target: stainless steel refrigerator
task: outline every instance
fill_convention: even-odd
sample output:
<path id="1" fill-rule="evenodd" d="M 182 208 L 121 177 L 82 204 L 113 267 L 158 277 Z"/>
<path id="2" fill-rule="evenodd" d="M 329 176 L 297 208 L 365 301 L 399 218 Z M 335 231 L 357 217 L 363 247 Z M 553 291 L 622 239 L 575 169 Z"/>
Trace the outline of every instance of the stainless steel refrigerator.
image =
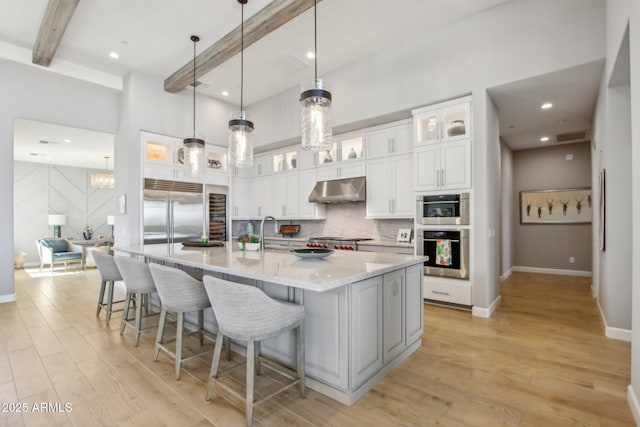
<path id="1" fill-rule="evenodd" d="M 144 232 L 144 244 L 163 243 L 175 243 L 187 241 L 200 240 L 203 230 L 207 230 L 205 205 L 203 201 L 203 185 L 199 184 L 153 179 L 145 179 L 143 214 Z"/>

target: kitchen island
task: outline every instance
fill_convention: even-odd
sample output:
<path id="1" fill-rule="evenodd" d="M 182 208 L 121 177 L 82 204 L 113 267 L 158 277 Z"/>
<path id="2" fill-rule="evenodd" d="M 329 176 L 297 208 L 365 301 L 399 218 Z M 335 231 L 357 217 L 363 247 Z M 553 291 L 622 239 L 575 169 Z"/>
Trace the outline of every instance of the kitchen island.
<path id="1" fill-rule="evenodd" d="M 422 275 L 424 258 L 409 255 L 339 251 L 324 259 L 300 259 L 290 252 L 278 251 L 251 252 L 238 250 L 234 247 L 218 248 L 183 248 L 181 244 L 170 245 L 158 244 L 115 248 L 116 255 L 132 254 L 147 260 L 181 268 L 198 278 L 204 275 L 212 275 L 236 282 L 257 286 L 274 298 L 304 305 L 306 314 L 305 329 L 306 369 L 309 387 L 350 406 L 421 346 L 423 327 Z M 295 366 L 295 338 L 293 332 L 262 342 L 262 353 L 289 366 Z M 218 327 L 211 312 L 205 319 L 205 327 L 215 332 Z"/>

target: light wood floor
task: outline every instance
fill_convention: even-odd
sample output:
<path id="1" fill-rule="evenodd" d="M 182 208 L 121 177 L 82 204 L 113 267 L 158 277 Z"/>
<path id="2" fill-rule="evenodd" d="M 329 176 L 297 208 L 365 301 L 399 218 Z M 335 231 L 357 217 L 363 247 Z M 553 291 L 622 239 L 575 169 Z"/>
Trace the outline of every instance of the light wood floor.
<path id="1" fill-rule="evenodd" d="M 311 390 L 303 401 L 293 389 L 256 408 L 255 425 L 284 426 L 334 425 L 338 426 L 435 425 L 458 426 L 615 426 L 634 425 L 626 398 L 626 388 L 630 380 L 630 344 L 604 338 L 594 299 L 589 296 L 589 279 L 516 273 L 502 285 L 503 302 L 491 319 L 473 318 L 469 312 L 425 305 L 424 346 L 355 405 L 348 408 Z M 104 314 L 97 320 L 94 313 L 100 279 L 96 271 L 32 278 L 20 269 L 16 273 L 17 303 L 0 304 L 0 402 L 28 403 L 29 413 L 1 413 L 0 425 L 61 425 L 237 426 L 244 424 L 243 402 L 219 390 L 210 403 L 203 400 L 210 359 L 189 362 L 179 382 L 174 379 L 173 362 L 161 355 L 159 362 L 152 362 L 153 332 L 142 336 L 139 349 L 134 347 L 131 329 L 121 337 L 118 332 L 120 314 L 115 314 L 110 327 L 105 327 Z M 71 412 L 33 412 L 33 403 L 71 403 Z M 256 380 L 261 395 L 280 380 L 266 373 Z M 230 381 L 243 383 L 242 372 Z"/>

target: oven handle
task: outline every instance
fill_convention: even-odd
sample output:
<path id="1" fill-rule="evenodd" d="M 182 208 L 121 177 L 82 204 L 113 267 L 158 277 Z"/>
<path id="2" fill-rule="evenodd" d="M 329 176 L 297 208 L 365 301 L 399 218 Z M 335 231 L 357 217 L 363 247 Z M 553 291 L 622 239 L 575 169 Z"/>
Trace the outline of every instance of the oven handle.
<path id="1" fill-rule="evenodd" d="M 448 240 L 453 243 L 459 243 L 460 241 L 461 240 L 456 240 L 448 239 L 444 238 L 446 239 L 423 239 L 423 241 L 433 242 L 437 242 L 439 240 Z"/>
<path id="2" fill-rule="evenodd" d="M 426 205 L 433 204 L 437 204 L 450 203 L 454 203 L 459 204 L 459 201 L 457 200 L 444 200 L 442 201 L 428 202 L 424 202 L 422 203 Z"/>

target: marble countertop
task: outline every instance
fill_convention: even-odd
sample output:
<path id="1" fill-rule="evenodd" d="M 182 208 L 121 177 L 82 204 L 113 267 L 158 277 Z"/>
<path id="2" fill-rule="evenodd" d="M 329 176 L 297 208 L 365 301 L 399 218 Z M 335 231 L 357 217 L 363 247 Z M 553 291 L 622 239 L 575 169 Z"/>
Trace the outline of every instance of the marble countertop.
<path id="1" fill-rule="evenodd" d="M 251 279 L 260 280 L 311 291 L 322 292 L 337 288 L 351 283 L 424 262 L 428 257 L 399 254 L 365 252 L 337 251 L 328 257 L 320 259 L 302 259 L 287 251 L 267 250 L 263 252 L 257 251 L 240 251 L 234 244 L 223 248 L 183 248 L 181 244 L 154 244 L 127 247 L 123 246 L 115 246 L 115 252 L 136 254 L 215 272 L 219 272 Z"/>

